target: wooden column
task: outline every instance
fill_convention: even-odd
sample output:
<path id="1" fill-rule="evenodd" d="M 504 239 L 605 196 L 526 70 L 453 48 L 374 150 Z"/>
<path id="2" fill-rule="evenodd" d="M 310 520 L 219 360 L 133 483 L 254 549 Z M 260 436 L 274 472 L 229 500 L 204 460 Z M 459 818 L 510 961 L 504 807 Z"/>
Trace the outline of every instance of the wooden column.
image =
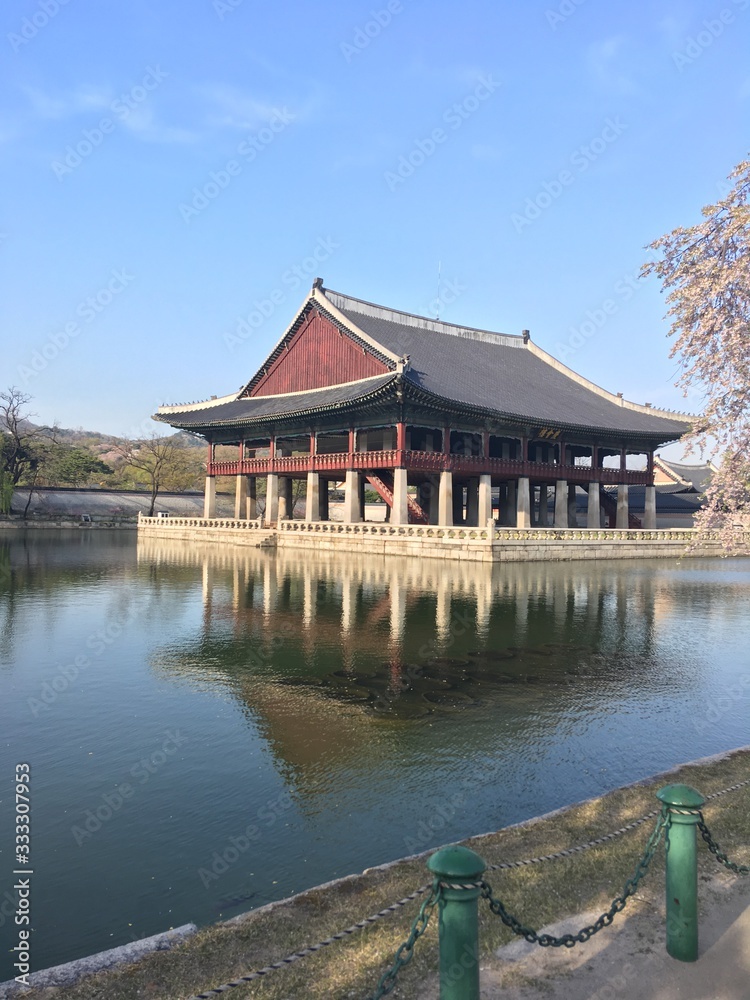
<path id="1" fill-rule="evenodd" d="M 399 453 L 398 458 L 399 465 L 404 465 L 406 445 L 406 423 L 403 421 L 398 421 L 396 425 L 396 449 Z"/>

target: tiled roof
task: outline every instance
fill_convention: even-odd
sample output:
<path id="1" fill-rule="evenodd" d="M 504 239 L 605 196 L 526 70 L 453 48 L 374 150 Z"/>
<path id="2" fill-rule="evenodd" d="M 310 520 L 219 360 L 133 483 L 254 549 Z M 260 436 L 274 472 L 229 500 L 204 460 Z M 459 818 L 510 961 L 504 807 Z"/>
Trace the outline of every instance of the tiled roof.
<path id="1" fill-rule="evenodd" d="M 670 470 L 678 477 L 684 481 L 690 483 L 697 492 L 703 492 L 712 473 L 713 469 L 709 463 L 701 464 L 686 464 L 669 461 L 659 456 L 658 459 L 659 463 Z"/>
<path id="2" fill-rule="evenodd" d="M 393 353 L 411 358 L 406 378 L 429 393 L 469 406 L 495 411 L 507 416 L 545 425 L 594 428 L 659 438 L 665 442 L 680 437 L 687 428 L 689 417 L 677 414 L 661 416 L 664 411 L 649 413 L 647 408 L 632 409 L 617 402 L 615 396 L 587 385 L 572 372 L 568 373 L 532 344 L 526 344 L 523 337 L 499 334 L 457 326 L 377 306 L 324 288 L 323 295 L 354 325 Z"/>
<path id="3" fill-rule="evenodd" d="M 318 411 L 366 398 L 383 388 L 397 377 L 392 373 L 377 376 L 345 384 L 301 392 L 276 395 L 217 401 L 216 405 L 200 404 L 200 409 L 193 405 L 181 407 L 161 407 L 156 417 L 172 426 L 183 428 L 231 426 L 251 421 Z"/>
<path id="4" fill-rule="evenodd" d="M 674 513 L 694 513 L 701 508 L 703 500 L 697 493 L 674 493 L 670 487 L 664 488 L 657 485 L 656 490 L 656 512 L 661 514 Z M 645 505 L 645 486 L 630 486 L 628 490 L 628 502 L 631 513 L 643 513 Z M 604 487 L 613 497 L 617 497 L 617 487 Z"/>

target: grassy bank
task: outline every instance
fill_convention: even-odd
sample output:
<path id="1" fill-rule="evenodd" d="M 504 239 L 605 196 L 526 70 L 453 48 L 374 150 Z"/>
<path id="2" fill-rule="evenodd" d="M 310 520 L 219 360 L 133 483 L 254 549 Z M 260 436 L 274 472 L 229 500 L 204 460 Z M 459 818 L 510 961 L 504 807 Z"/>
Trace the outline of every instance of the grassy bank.
<path id="1" fill-rule="evenodd" d="M 69 1000 L 182 1000 L 277 960 L 307 944 L 312 944 L 405 896 L 429 880 L 423 859 L 402 862 L 384 871 L 373 871 L 330 888 L 310 891 L 264 913 L 252 913 L 240 921 L 206 928 L 176 950 L 154 954 L 127 969 L 92 977 L 63 993 Z M 466 842 L 490 864 L 547 854 L 599 837 L 647 813 L 657 805 L 653 792 L 666 783 L 681 781 L 695 786 L 705 795 L 750 778 L 750 751 L 741 750 L 719 760 L 686 766 L 664 778 L 622 789 L 543 819 Z M 632 872 L 653 825 L 651 820 L 620 838 L 572 857 L 490 874 L 488 879 L 509 910 L 529 925 L 537 928 L 563 917 L 593 909 L 605 909 Z M 420 904 L 416 901 L 366 930 L 265 978 L 229 992 L 234 999 L 260 997 L 275 1000 L 290 998 L 367 998 L 406 935 Z M 707 823 L 723 848 L 737 861 L 750 862 L 750 785 L 708 803 L 705 812 Z M 436 916 L 424 937 L 418 942 L 412 963 L 402 970 L 394 996 L 413 997 L 421 980 L 433 973 L 437 965 Z M 480 901 L 482 953 L 488 954 L 512 936 Z M 649 884 L 663 885 L 663 853 L 659 851 L 648 877 Z M 699 852 L 702 876 L 719 868 L 705 848 Z M 48 989 L 25 993 L 26 1000 L 40 1000 L 63 995 L 61 990 Z"/>

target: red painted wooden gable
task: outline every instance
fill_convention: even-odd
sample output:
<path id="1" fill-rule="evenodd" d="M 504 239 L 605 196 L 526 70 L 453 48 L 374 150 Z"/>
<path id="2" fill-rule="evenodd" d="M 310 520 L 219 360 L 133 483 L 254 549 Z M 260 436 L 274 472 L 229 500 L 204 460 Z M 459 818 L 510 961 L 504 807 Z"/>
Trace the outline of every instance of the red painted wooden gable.
<path id="1" fill-rule="evenodd" d="M 268 371 L 251 390 L 250 396 L 265 396 L 318 388 L 352 381 L 389 372 L 389 368 L 340 331 L 325 317 L 314 309 L 271 365 Z"/>

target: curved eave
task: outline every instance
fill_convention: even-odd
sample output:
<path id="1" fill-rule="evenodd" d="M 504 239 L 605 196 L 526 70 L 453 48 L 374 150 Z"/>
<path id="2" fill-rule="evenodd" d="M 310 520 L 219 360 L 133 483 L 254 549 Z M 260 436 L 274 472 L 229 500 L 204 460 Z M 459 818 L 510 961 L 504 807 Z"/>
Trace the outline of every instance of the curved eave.
<path id="1" fill-rule="evenodd" d="M 393 386 L 402 380 L 399 375 L 394 374 L 393 378 L 385 384 L 370 392 L 349 400 L 295 410 L 291 410 L 281 413 L 239 417 L 235 419 L 208 421 L 201 423 L 182 423 L 169 418 L 168 414 L 155 414 L 153 418 L 176 428 L 201 434 L 206 430 L 231 429 L 244 426 L 276 424 L 289 419 L 297 420 L 333 412 L 348 412 L 365 404 L 377 401 L 393 394 Z"/>
<path id="2" fill-rule="evenodd" d="M 538 417 L 478 406 L 433 393 L 409 380 L 407 375 L 404 384 L 408 391 L 409 399 L 420 400 L 433 408 L 444 409 L 446 402 L 462 413 L 473 416 L 482 417 L 517 425 L 538 425 L 550 422 Z M 690 427 L 690 421 L 685 421 L 682 429 L 669 436 L 659 431 L 624 430 L 620 428 L 606 428 L 588 424 L 584 425 L 555 420 L 553 426 L 578 434 L 591 434 L 592 431 L 604 437 L 621 438 L 625 437 L 651 441 L 656 444 L 665 444 L 679 439 Z M 683 426 L 683 421 L 675 420 L 675 424 Z"/>

